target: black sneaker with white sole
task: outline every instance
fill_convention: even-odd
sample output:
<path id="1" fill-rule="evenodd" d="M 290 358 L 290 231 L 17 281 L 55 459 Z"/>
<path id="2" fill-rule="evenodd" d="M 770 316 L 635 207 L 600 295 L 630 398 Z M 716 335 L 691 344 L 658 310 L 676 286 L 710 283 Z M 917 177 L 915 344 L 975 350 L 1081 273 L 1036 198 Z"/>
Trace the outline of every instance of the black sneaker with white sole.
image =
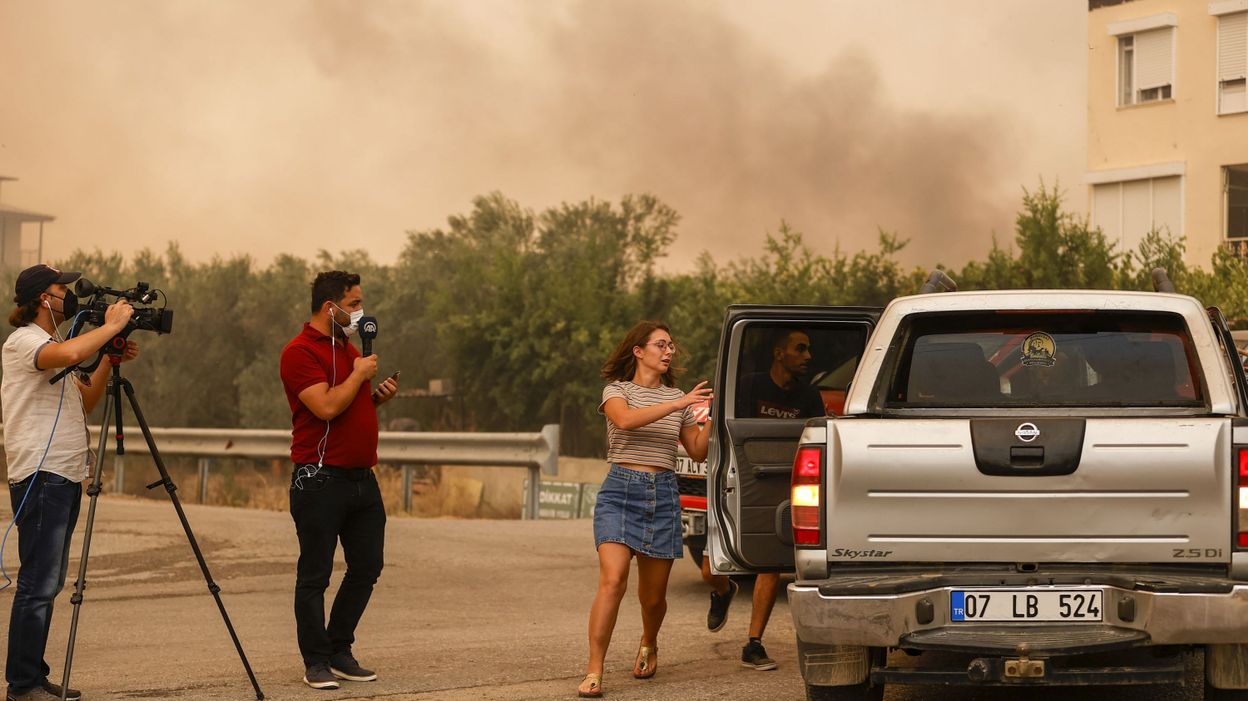
<path id="1" fill-rule="evenodd" d="M 331 670 L 329 664 L 324 662 L 310 664 L 306 669 L 303 681 L 309 686 L 316 689 L 324 689 L 329 690 L 338 689 L 340 685 L 338 678 Z"/>
<path id="2" fill-rule="evenodd" d="M 350 653 L 346 652 L 331 656 L 329 665 L 333 675 L 345 680 L 359 682 L 375 681 L 378 677 L 374 671 L 362 668 Z"/>
<path id="3" fill-rule="evenodd" d="M 760 640 L 755 639 L 752 639 L 743 647 L 742 658 L 742 665 L 761 671 L 773 670 L 777 668 L 777 663 L 768 657 L 765 649 Z"/>
<path id="4" fill-rule="evenodd" d="M 729 587 L 728 591 L 722 595 L 714 591 L 710 592 L 710 605 L 707 617 L 707 628 L 712 632 L 717 632 L 725 626 L 729 607 L 739 588 L 738 584 L 730 578 L 728 581 Z"/>

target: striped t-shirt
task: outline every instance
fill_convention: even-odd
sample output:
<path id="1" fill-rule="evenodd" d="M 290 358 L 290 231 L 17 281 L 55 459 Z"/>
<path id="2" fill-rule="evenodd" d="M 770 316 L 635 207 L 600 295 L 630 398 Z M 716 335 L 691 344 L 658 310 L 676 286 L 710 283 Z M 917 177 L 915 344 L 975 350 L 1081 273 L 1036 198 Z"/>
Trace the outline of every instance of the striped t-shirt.
<path id="1" fill-rule="evenodd" d="M 608 462 L 642 465 L 674 470 L 677 451 L 677 442 L 682 428 L 696 423 L 695 413 L 689 406 L 681 410 L 675 411 L 649 424 L 633 430 L 621 429 L 607 418 Z M 631 410 L 680 399 L 685 393 L 674 387 L 661 386 L 654 388 L 645 387 L 626 381 L 616 381 L 605 386 L 598 412 L 605 415 L 604 407 L 607 400 L 617 397 L 624 399 Z"/>

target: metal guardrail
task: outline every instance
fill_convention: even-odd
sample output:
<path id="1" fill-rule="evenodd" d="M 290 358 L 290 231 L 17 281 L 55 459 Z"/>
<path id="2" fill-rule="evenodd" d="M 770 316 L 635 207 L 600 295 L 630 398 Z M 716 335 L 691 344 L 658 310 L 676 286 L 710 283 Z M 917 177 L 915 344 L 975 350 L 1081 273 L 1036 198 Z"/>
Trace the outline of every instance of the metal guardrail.
<path id="1" fill-rule="evenodd" d="M 455 433 L 379 432 L 378 464 L 391 464 L 403 467 L 404 505 L 406 511 L 411 511 L 412 468 L 417 465 L 526 467 L 529 472 L 525 498 L 527 518 L 537 519 L 540 474 L 556 475 L 558 463 L 559 425 L 547 425 L 538 433 Z M 288 430 L 227 428 L 221 429 L 165 428 L 152 427 L 151 433 L 162 456 L 189 456 L 198 458 L 200 504 L 206 501 L 208 477 L 214 458 L 289 459 L 291 435 Z M 126 454 L 148 454 L 148 447 L 138 426 L 124 426 Z M 113 455 L 115 468 L 114 482 L 117 492 L 124 491 L 124 456 Z M 91 426 L 92 446 L 98 441 L 100 426 Z"/>

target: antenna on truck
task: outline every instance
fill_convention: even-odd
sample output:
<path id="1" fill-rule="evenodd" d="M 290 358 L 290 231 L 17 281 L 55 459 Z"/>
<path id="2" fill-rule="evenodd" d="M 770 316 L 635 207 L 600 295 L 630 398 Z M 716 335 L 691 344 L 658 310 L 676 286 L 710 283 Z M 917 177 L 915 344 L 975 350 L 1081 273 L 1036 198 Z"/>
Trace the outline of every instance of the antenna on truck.
<path id="1" fill-rule="evenodd" d="M 1159 267 L 1151 270 L 1151 275 L 1153 286 L 1155 292 L 1170 293 L 1176 293 L 1175 288 L 1169 277 L 1166 269 Z"/>
<path id="2" fill-rule="evenodd" d="M 957 284 L 942 270 L 937 269 L 932 271 L 927 280 L 920 290 L 920 294 L 927 294 L 940 291 L 957 291 Z"/>

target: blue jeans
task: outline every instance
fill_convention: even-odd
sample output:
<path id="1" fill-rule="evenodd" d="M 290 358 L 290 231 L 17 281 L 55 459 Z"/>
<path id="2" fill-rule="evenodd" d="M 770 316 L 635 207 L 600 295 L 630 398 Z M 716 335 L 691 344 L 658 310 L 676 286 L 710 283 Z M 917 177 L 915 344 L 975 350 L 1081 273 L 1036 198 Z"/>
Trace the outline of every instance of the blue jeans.
<path id="1" fill-rule="evenodd" d="M 39 472 L 24 481 L 9 486 L 13 512 L 22 506 L 17 522 L 20 568 L 18 574 L 9 627 L 6 672 L 9 693 L 18 695 L 42 686 L 50 671 L 44 657 L 52 615 L 54 599 L 63 588 L 66 578 L 72 533 L 78 517 L 82 492 L 81 484 L 51 473 Z"/>

